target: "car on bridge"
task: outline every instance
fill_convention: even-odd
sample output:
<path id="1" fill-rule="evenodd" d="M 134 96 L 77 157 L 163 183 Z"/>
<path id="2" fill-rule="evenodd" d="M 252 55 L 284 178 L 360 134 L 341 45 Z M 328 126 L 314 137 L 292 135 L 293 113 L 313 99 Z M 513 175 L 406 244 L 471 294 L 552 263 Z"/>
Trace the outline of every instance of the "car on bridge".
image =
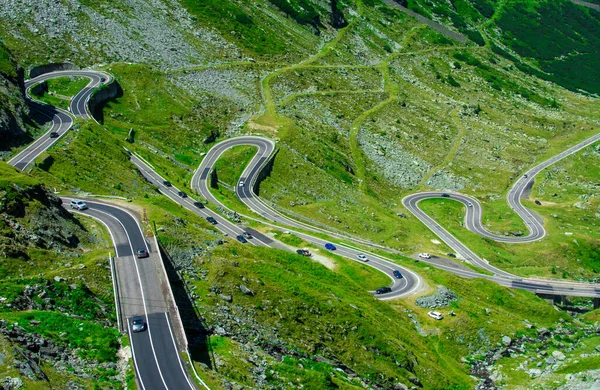
<path id="1" fill-rule="evenodd" d="M 244 238 L 248 239 L 252 239 L 254 237 L 251 234 L 245 231 L 241 234 L 245 237 Z"/>
<path id="2" fill-rule="evenodd" d="M 326 243 L 324 246 L 326 249 L 331 250 L 336 250 L 336 249 L 335 245 L 334 245 L 330 243 Z"/>
<path id="3" fill-rule="evenodd" d="M 134 316 L 132 319 L 132 331 L 135 333 L 141 332 L 145 330 L 146 330 L 146 325 L 142 317 L 140 316 Z"/>
<path id="4" fill-rule="evenodd" d="M 179 191 L 178 194 L 179 197 L 183 198 L 187 198 L 187 194 L 183 191 Z"/>
<path id="5" fill-rule="evenodd" d="M 172 185 L 169 181 L 165 180 L 163 181 L 163 185 L 167 187 L 171 187 Z"/>
<path id="6" fill-rule="evenodd" d="M 384 287 L 382 287 L 376 290 L 376 294 L 383 294 L 392 292 L 392 289 L 390 287 L 386 286 Z"/>
<path id="7" fill-rule="evenodd" d="M 237 235 L 236 238 L 239 242 L 243 243 L 247 243 L 247 241 L 243 235 Z"/>
<path id="8" fill-rule="evenodd" d="M 245 183 L 243 180 L 241 180 L 238 185 L 240 186 L 238 187 L 243 187 Z"/>
<path id="9" fill-rule="evenodd" d="M 149 257 L 149 255 L 148 251 L 144 248 L 139 248 L 136 252 L 137 259 L 138 258 L 145 258 Z"/>
<path id="10" fill-rule="evenodd" d="M 430 259 L 431 257 L 432 256 L 427 253 L 419 253 L 418 257 L 419 256 L 421 258 Z"/>
<path id="11" fill-rule="evenodd" d="M 49 136 L 51 138 L 57 138 L 59 137 L 59 133 L 55 131 L 54 131 L 50 133 Z"/>
<path id="12" fill-rule="evenodd" d="M 210 223 L 214 225 L 218 224 L 217 223 L 216 219 L 214 217 L 210 216 L 206 217 L 206 220 Z"/>
<path id="13" fill-rule="evenodd" d="M 467 202 L 467 207 L 473 207 L 473 204 L 471 202 Z"/>
<path id="14" fill-rule="evenodd" d="M 403 276 L 399 270 L 394 270 L 393 273 L 394 277 L 398 279 L 404 278 L 403 277 Z"/>
<path id="15" fill-rule="evenodd" d="M 450 194 L 444 193 L 442 193 L 441 196 L 444 197 L 449 198 L 450 196 Z"/>
<path id="16" fill-rule="evenodd" d="M 201 209 L 205 208 L 204 204 L 202 202 L 196 201 L 192 204 L 198 208 Z"/>

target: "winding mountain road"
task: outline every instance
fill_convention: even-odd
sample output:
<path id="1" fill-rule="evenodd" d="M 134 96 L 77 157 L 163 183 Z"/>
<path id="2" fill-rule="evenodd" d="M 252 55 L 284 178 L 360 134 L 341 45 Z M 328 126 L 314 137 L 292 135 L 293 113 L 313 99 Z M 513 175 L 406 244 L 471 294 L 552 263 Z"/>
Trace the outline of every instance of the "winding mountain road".
<path id="1" fill-rule="evenodd" d="M 318 227 L 287 217 L 264 202 L 255 192 L 255 185 L 262 170 L 274 155 L 276 143 L 266 137 L 244 136 L 230 139 L 215 144 L 204 158 L 191 180 L 191 187 L 207 200 L 225 209 L 224 205 L 212 195 L 208 185 L 211 169 L 222 154 L 230 148 L 241 145 L 249 145 L 257 147 L 257 152 L 243 172 L 235 189 L 237 197 L 252 211 L 261 217 L 245 215 L 246 219 L 252 219 L 281 230 L 288 230 L 304 240 L 321 248 L 328 241 L 306 231 L 335 238 L 336 254 L 357 261 L 357 256 L 362 253 L 367 254 L 369 261 L 361 263 L 379 270 L 390 277 L 392 292 L 376 296 L 380 299 L 394 299 L 412 295 L 423 286 L 423 280 L 418 274 L 380 255 L 353 247 L 357 244 L 379 249 L 386 249 L 368 240 Z M 494 274 L 490 276 L 449 264 L 427 261 L 431 265 L 466 278 L 485 278 L 507 287 L 523 289 L 538 293 L 575 296 L 600 297 L 600 285 L 520 278 L 489 264 L 459 241 L 419 208 L 418 203 L 424 199 L 442 197 L 443 192 L 424 192 L 410 195 L 403 199 L 403 204 L 422 222 L 467 261 Z M 476 199 L 462 194 L 448 193 L 450 198 L 465 204 L 467 212 L 465 218 L 467 228 L 483 236 L 503 242 L 531 242 L 543 238 L 545 234 L 542 220 L 522 205 L 520 200 L 525 190 L 532 185 L 534 176 L 548 166 L 600 140 L 600 133 L 534 167 L 518 180 L 507 195 L 508 204 L 524 219 L 530 233 L 523 237 L 509 237 L 496 235 L 486 230 L 481 223 L 482 207 Z M 261 233 L 234 223 L 207 208 L 199 208 L 192 198 L 179 196 L 179 189 L 171 185 L 166 185 L 165 180 L 150 164 L 135 154 L 131 154 L 131 160 L 145 178 L 156 186 L 161 193 L 190 211 L 204 218 L 213 217 L 217 222 L 215 227 L 227 236 L 237 236 L 246 232 L 255 236 L 248 241 L 251 245 L 271 247 L 289 250 L 289 247 Z M 110 75 L 93 71 L 65 71 L 46 74 L 28 81 L 28 86 L 49 78 L 65 76 L 78 76 L 90 78 L 90 83 L 71 100 L 70 111 L 75 115 L 84 118 L 90 118 L 87 103 L 95 87 L 110 80 Z M 44 135 L 9 162 L 23 170 L 41 153 L 50 147 L 58 139 Z M 71 115 L 65 111 L 46 105 L 39 104 L 36 108 L 52 119 L 52 131 L 58 131 L 60 136 L 69 129 L 73 122 Z M 395 269 L 402 271 L 403 278 L 397 279 L 392 276 Z"/>
<path id="2" fill-rule="evenodd" d="M 29 166 L 36 158 L 60 139 L 73 125 L 73 115 L 86 119 L 91 118 L 88 108 L 88 102 L 95 89 L 101 85 L 111 83 L 112 77 L 104 72 L 81 70 L 69 70 L 46 73 L 32 79 L 25 81 L 26 98 L 28 101 L 30 109 L 37 112 L 40 115 L 48 119 L 51 123 L 50 129 L 26 148 L 11 159 L 9 163 L 22 171 Z M 33 86 L 43 81 L 61 77 L 84 77 L 90 80 L 88 84 L 72 98 L 69 107 L 69 112 L 64 110 L 35 100 L 29 93 L 29 89 Z M 58 133 L 56 138 L 50 137 L 50 133 Z"/>
<path id="3" fill-rule="evenodd" d="M 272 157 L 275 150 L 275 143 L 268 138 L 253 136 L 242 136 L 223 141 L 214 145 L 204 158 L 191 181 L 191 187 L 208 200 L 225 208 L 211 193 L 208 184 L 210 173 L 216 162 L 223 153 L 233 147 L 243 145 L 256 146 L 257 152 L 244 170 L 235 188 L 237 197 L 252 211 L 265 219 L 258 219 L 248 215 L 244 217 L 270 224 L 267 220 L 296 230 L 291 230 L 302 239 L 320 246 L 324 245 L 325 240 L 302 232 L 307 230 L 317 233 L 324 233 L 339 239 L 337 253 L 354 260 L 360 251 L 343 245 L 347 242 L 382 248 L 368 241 L 313 226 L 290 218 L 275 210 L 257 196 L 254 189 L 259 173 Z M 600 285 L 529 278 L 521 278 L 493 266 L 473 252 L 420 209 L 417 204 L 423 199 L 443 198 L 444 191 L 411 194 L 403 199 L 403 204 L 433 232 L 457 252 L 457 254 L 472 264 L 494 274 L 486 275 L 467 269 L 437 262 L 422 260 L 433 266 L 463 277 L 488 279 L 506 287 L 517 288 L 544 294 L 592 297 L 596 298 L 600 297 Z M 529 170 L 526 177 L 520 178 L 509 192 L 507 198 L 509 204 L 525 221 L 530 230 L 530 234 L 524 237 L 510 237 L 495 235 L 487 231 L 481 223 L 482 206 L 475 198 L 456 193 L 446 193 L 450 198 L 465 204 L 467 210 L 466 217 L 466 226 L 471 230 L 483 236 L 505 242 L 530 242 L 544 238 L 545 232 L 541 218 L 522 206 L 520 199 L 526 188 L 532 185 L 535 175 L 552 164 L 600 140 L 600 133 L 576 145 Z M 382 299 L 393 299 L 409 295 L 417 291 L 422 283 L 421 278 L 414 272 L 380 256 L 370 254 L 369 258 L 373 261 L 366 263 L 389 275 L 391 269 L 401 269 L 404 275 L 410 275 L 404 283 L 393 283 L 391 293 L 377 296 Z"/>
<path id="4" fill-rule="evenodd" d="M 172 327 L 165 298 L 166 287 L 159 277 L 161 264 L 157 248 L 152 248 L 145 239 L 139 222 L 127 210 L 111 205 L 86 200 L 89 209 L 77 213 L 89 216 L 103 223 L 110 233 L 115 249 L 119 293 L 121 297 L 119 310 L 125 314 L 126 328 L 130 336 L 134 366 L 139 385 L 142 390 L 164 390 L 195 389 L 184 368 Z M 88 108 L 89 99 L 97 87 L 112 80 L 111 76 L 102 72 L 77 70 L 46 73 L 26 82 L 26 92 L 32 86 L 42 81 L 59 77 L 87 77 L 91 82 L 72 98 L 69 108 L 71 113 L 46 104 L 36 102 L 27 94 L 31 107 L 52 122 L 49 130 L 8 162 L 22 171 L 31 164 L 38 156 L 49 148 L 70 129 L 73 123 L 72 115 L 86 119 L 91 118 Z M 136 333 L 131 331 L 131 317 L 139 315 L 145 319 L 147 331 Z M 145 248 L 151 257 L 144 259 L 136 259 L 136 249 Z M 60 137 L 52 138 L 48 135 L 55 131 Z M 68 203 L 71 198 L 63 198 L 63 202 Z"/>
<path id="5" fill-rule="evenodd" d="M 423 280 L 417 273 L 380 256 L 343 244 L 344 241 L 357 242 L 363 244 L 373 244 L 369 241 L 363 240 L 322 229 L 291 219 L 272 209 L 256 195 L 253 189 L 258 175 L 263 167 L 270 159 L 275 150 L 275 143 L 268 138 L 252 136 L 242 136 L 223 141 L 213 146 L 204 158 L 191 180 L 191 187 L 210 202 L 226 208 L 219 200 L 214 197 L 209 189 L 208 183 L 210 172 L 221 155 L 232 147 L 243 145 L 248 145 L 257 147 L 257 152 L 243 172 L 235 188 L 237 197 L 251 210 L 269 221 L 285 225 L 286 229 L 305 241 L 322 248 L 329 241 L 303 232 L 308 230 L 317 233 L 325 233 L 342 241 L 336 243 L 335 254 L 361 263 L 381 271 L 391 279 L 391 293 L 375 295 L 380 299 L 387 300 L 405 297 L 413 294 L 423 286 Z M 399 270 L 403 276 L 400 280 L 393 276 L 393 270 Z M 368 261 L 364 262 L 358 259 L 359 254 L 367 254 Z M 243 215 L 248 219 L 255 219 L 262 223 L 266 223 L 249 215 Z M 282 229 L 278 226 L 267 222 L 271 226 Z"/>
<path id="6" fill-rule="evenodd" d="M 417 193 L 406 196 L 402 201 L 405 207 L 467 262 L 498 275 L 511 278 L 515 276 L 491 265 L 474 253 L 419 208 L 419 202 L 426 199 L 440 198 L 457 201 L 464 204 L 466 209 L 465 220 L 465 227 L 475 233 L 499 242 L 514 243 L 527 243 L 542 239 L 546 234 L 543 224 L 543 219 L 522 205 L 521 200 L 524 196 L 525 190 L 533 185 L 535 177 L 539 172 L 561 160 L 591 145 L 600 140 L 600 133 L 589 138 L 528 170 L 524 175 L 520 177 L 509 191 L 506 198 L 509 206 L 522 218 L 530 233 L 524 237 L 497 235 L 488 231 L 482 224 L 482 208 L 480 204 L 475 198 L 462 194 L 442 191 Z"/>

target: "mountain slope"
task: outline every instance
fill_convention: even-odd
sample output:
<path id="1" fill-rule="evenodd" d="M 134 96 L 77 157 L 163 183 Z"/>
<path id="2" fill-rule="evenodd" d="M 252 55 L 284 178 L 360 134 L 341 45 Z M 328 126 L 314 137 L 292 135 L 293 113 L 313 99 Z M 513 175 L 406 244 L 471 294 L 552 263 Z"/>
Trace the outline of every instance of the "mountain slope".
<path id="1" fill-rule="evenodd" d="M 275 138 L 279 149 L 270 177 L 261 183 L 260 196 L 278 209 L 305 221 L 372 240 L 409 256 L 425 251 L 445 257 L 451 251 L 401 206 L 401 197 L 413 191 L 451 189 L 477 196 L 484 204 L 484 224 L 496 233 L 518 234 L 526 228 L 505 204 L 505 191 L 530 166 L 599 131 L 598 99 L 576 89 L 593 85 L 594 70 L 577 75 L 560 68 L 562 55 L 576 49 L 593 51 L 597 41 L 593 27 L 588 38 L 581 37 L 582 25 L 594 26 L 591 14 L 578 10 L 574 23 L 555 26 L 556 12 L 543 15 L 545 9 L 572 9 L 564 2 L 482 1 L 406 1 L 406 5 L 468 35 L 471 41 L 460 44 L 379 1 L 273 0 L 174 1 L 162 0 L 31 2 L 10 1 L 0 11 L 1 34 L 16 63 L 26 68 L 40 63 L 69 61 L 111 72 L 123 88 L 123 96 L 105 106 L 103 125 L 80 122 L 38 161 L 30 174 L 63 194 L 88 193 L 127 197 L 156 224 L 159 237 L 181 273 L 194 308 L 188 314 L 199 322 L 192 344 L 201 374 L 215 388 L 401 388 L 421 385 L 425 388 L 472 388 L 476 381 L 504 383 L 481 366 L 507 357 L 540 361 L 526 340 L 538 336 L 531 323 L 556 331 L 557 338 L 544 339 L 544 348 L 586 350 L 587 341 L 564 336 L 587 334 L 592 325 L 581 325 L 537 297 L 477 280 L 465 280 L 398 256 L 395 260 L 425 276 L 429 295 L 440 286 L 448 287 L 459 298 L 442 309 L 447 318 L 436 322 L 411 298 L 394 302 L 377 302 L 366 290 L 378 288 L 385 276 L 332 255 L 327 260 L 333 270 L 292 254 L 244 246 L 217 234 L 200 218 L 176 206 L 145 181 L 129 162 L 123 146 L 143 156 L 167 179 L 184 190 L 207 149 L 225 137 L 253 133 Z M 550 237 L 529 245 L 508 245 L 488 241 L 463 230 L 463 209 L 449 202 L 431 202 L 426 209 L 489 262 L 521 276 L 550 277 L 588 281 L 597 279 L 599 234 L 598 193 L 594 175 L 598 154 L 593 146 L 543 174 L 526 203 L 544 218 Z M 549 36 L 528 40 L 520 12 L 542 26 L 555 25 Z M 532 384 L 529 372 L 493 367 L 507 382 Z M 252 226 L 296 246 L 305 245 L 296 237 L 279 234 L 259 224 Z M 247 150 L 220 160 L 220 166 L 239 168 L 239 156 L 248 159 Z M 27 251 L 26 240 L 21 236 L 9 258 L 14 260 Z M 519 341 L 503 351 L 497 349 L 503 335 Z M 225 185 L 219 190 L 227 200 L 234 197 Z M 24 269 L 5 271 L 7 276 L 30 270 L 22 262 Z M 576 366 L 576 357 L 568 357 L 566 370 Z M 77 254 L 82 245 L 63 251 Z M 573 302 L 589 308 L 588 299 Z M 557 39 L 560 45 L 549 47 L 549 39 Z M 537 56 L 541 47 L 552 55 Z"/>

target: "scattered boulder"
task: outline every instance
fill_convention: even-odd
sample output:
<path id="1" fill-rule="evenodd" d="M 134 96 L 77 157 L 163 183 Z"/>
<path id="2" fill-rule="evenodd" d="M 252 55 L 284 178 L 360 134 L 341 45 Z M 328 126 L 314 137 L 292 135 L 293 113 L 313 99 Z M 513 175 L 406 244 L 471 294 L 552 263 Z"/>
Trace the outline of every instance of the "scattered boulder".
<path id="1" fill-rule="evenodd" d="M 252 296 L 254 295 L 253 291 L 249 289 L 249 288 L 242 284 L 239 287 L 242 293 L 246 295 Z"/>
<path id="2" fill-rule="evenodd" d="M 533 368 L 535 369 L 530 369 L 528 372 L 531 377 L 534 378 L 538 377 L 542 374 L 542 370 L 538 368 Z"/>
<path id="3" fill-rule="evenodd" d="M 231 295 L 228 295 L 222 294 L 218 296 L 224 301 L 227 302 L 232 302 L 232 300 L 233 300 Z"/>
<path id="4" fill-rule="evenodd" d="M 552 356 L 557 360 L 561 361 L 565 360 L 566 356 L 561 351 L 555 350 L 557 351 L 552 352 Z"/>
<path id="5" fill-rule="evenodd" d="M 503 344 L 507 346 L 510 346 L 512 342 L 512 339 L 511 338 L 507 336 L 503 336 L 502 339 Z"/>
<path id="6" fill-rule="evenodd" d="M 543 328 L 539 328 L 537 331 L 538 336 L 542 337 L 551 335 L 550 334 L 550 332 L 547 328 L 541 327 Z"/>

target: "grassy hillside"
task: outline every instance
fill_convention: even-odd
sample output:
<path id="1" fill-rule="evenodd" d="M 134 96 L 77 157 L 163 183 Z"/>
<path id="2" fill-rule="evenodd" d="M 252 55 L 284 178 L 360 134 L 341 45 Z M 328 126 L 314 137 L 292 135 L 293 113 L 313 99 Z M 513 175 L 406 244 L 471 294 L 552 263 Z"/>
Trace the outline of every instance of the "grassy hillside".
<path id="1" fill-rule="evenodd" d="M 560 2 L 491 1 L 407 2 L 408 6 L 468 34 L 471 41 L 461 46 L 378 1 L 191 1 L 146 3 L 133 1 L 56 3 L 44 0 L 43 7 L 55 7 L 65 19 L 51 25 L 43 22 L 37 8 L 24 15 L 7 7 L 0 12 L 1 35 L 16 61 L 24 66 L 69 60 L 86 67 L 99 63 L 118 80 L 125 94 L 105 107 L 103 125 L 78 120 L 74 128 L 37 161 L 29 177 L 3 166 L 4 190 L 18 206 L 14 183 L 36 187 L 40 181 L 64 194 L 96 194 L 129 198 L 131 206 L 145 212 L 159 230 L 159 238 L 183 274 L 197 317 L 209 331 L 202 362 L 197 367 L 214 388 L 237 386 L 327 388 L 392 388 L 400 383 L 428 388 L 472 388 L 471 365 L 496 348 L 502 336 L 535 336 L 528 323 L 554 329 L 561 320 L 580 333 L 583 326 L 531 294 L 505 289 L 481 280 L 465 280 L 397 256 L 398 261 L 425 276 L 428 294 L 441 285 L 450 288 L 459 298 L 442 310 L 446 318 L 437 323 L 411 298 L 390 302 L 378 302 L 366 291 L 387 283 L 385 276 L 335 256 L 320 260 L 332 269 L 294 254 L 242 245 L 220 235 L 206 221 L 173 204 L 146 182 L 129 162 L 125 147 L 140 154 L 169 180 L 184 190 L 206 151 L 217 141 L 240 134 L 261 134 L 280 141 L 272 173 L 261 185 L 261 196 L 279 210 L 301 219 L 385 244 L 408 255 L 424 251 L 442 255 L 451 251 L 401 206 L 402 196 L 418 190 L 452 189 L 476 196 L 484 203 L 484 224 L 497 233 L 524 231 L 524 225 L 505 204 L 504 195 L 515 179 L 531 166 L 599 131 L 598 99 L 574 92 L 581 87 L 593 93 L 596 72 L 585 54 L 596 52 L 595 20 L 585 11 Z M 462 208 L 450 202 L 433 201 L 423 204 L 442 224 L 493 264 L 521 275 L 583 280 L 596 279 L 599 268 L 597 226 L 597 149 L 595 145 L 541 174 L 528 204 L 544 217 L 550 235 L 538 244 L 500 245 L 469 234 L 461 226 Z M 7 297 L 17 299 L 29 284 L 43 285 L 62 308 L 83 317 L 81 324 L 102 342 L 76 337 L 67 341 L 54 327 L 66 314 L 34 305 L 19 310 L 0 311 L 0 317 L 30 332 L 37 325 L 40 334 L 65 348 L 85 350 L 106 364 L 106 387 L 116 386 L 110 370 L 119 341 L 110 329 L 99 327 L 100 319 L 110 324 L 109 281 L 103 264 L 109 245 L 101 227 L 80 219 L 72 229 L 79 240 L 63 248 L 29 248 L 25 236 L 6 245 L 2 273 Z M 219 179 L 233 186 L 254 150 L 238 147 L 218 162 Z M 78 87 L 76 80 L 58 80 L 50 88 L 59 95 L 71 96 Z M 529 381 L 521 371 L 501 370 L 507 384 Z M 525 35 L 524 22 L 536 21 L 536 32 L 551 26 L 546 35 Z M 72 375 L 51 371 L 55 387 L 65 387 Z M 224 185 L 216 194 L 237 209 L 232 192 Z M 593 359 L 563 367 L 565 373 L 592 367 Z M 289 245 L 305 246 L 292 236 L 278 234 Z M 7 223 L 1 227 L 7 237 L 17 229 Z M 22 224 L 38 223 L 27 217 L 15 217 Z M 574 16 L 557 23 L 558 12 Z M 34 201 L 24 209 L 44 210 Z M 255 224 L 256 229 L 275 235 L 271 229 Z M 564 71 L 573 66 L 587 70 L 580 72 Z M 74 278 L 56 283 L 54 276 Z M 44 320 L 49 326 L 40 329 L 37 320 Z M 253 292 L 243 293 L 242 284 Z"/>
<path id="2" fill-rule="evenodd" d="M 480 45 L 486 45 L 499 54 L 515 62 L 520 69 L 528 73 L 556 83 L 573 91 L 584 90 L 597 95 L 600 91 L 600 70 L 596 56 L 600 43 L 600 23 L 597 17 L 597 11 L 574 4 L 570 0 L 548 1 L 515 0 L 501 1 L 489 1 L 458 0 L 451 2 L 433 2 L 418 0 L 408 0 L 408 7 L 428 17 L 438 18 L 444 23 L 464 33 L 472 40 Z"/>
<path id="3" fill-rule="evenodd" d="M 111 246 L 103 227 L 95 221 L 84 219 L 75 219 L 60 206 L 60 201 L 43 187 L 38 179 L 24 175 L 4 163 L 0 163 L 0 228 L 2 235 L 0 242 L 0 286 L 2 301 L 0 308 L 0 342 L 3 354 L 0 370 L 7 375 L 20 378 L 26 387 L 53 388 L 68 386 L 91 386 L 95 382 L 107 387 L 116 387 L 120 384 L 117 352 L 120 347 L 120 336 L 115 327 L 116 321 L 110 274 L 106 267 L 106 258 Z M 40 346 L 48 348 L 38 353 Z"/>

